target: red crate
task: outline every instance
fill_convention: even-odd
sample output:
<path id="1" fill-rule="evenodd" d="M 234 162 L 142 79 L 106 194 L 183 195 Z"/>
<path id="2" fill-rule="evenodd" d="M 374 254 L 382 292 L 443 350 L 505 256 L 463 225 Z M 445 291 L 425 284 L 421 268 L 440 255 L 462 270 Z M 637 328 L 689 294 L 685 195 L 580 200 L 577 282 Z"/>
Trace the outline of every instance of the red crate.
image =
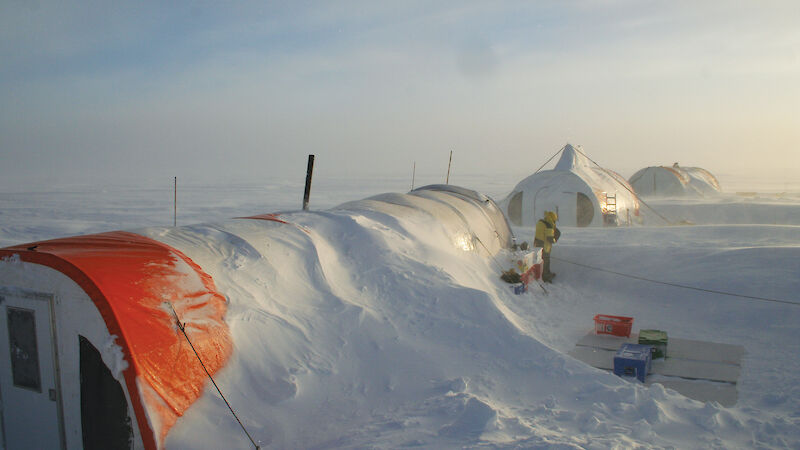
<path id="1" fill-rule="evenodd" d="M 629 337 L 630 335 L 634 319 L 632 317 L 616 316 L 597 314 L 599 315 L 594 316 L 595 328 L 595 334 L 607 334 L 617 336 Z"/>
<path id="2" fill-rule="evenodd" d="M 541 279 L 542 269 L 541 264 L 535 264 L 521 275 L 521 279 L 523 283 L 527 286 L 532 281 Z"/>

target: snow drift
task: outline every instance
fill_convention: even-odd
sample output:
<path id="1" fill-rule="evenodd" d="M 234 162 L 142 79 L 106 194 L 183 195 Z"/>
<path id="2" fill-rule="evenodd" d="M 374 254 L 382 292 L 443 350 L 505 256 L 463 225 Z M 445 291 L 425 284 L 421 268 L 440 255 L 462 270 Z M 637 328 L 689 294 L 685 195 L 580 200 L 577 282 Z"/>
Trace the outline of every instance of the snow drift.
<path id="1" fill-rule="evenodd" d="M 116 232 L 25 244 L 0 250 L 3 270 L 0 279 L 4 302 L 15 305 L 7 325 L 12 352 L 5 358 L 10 360 L 14 379 L 0 378 L 8 400 L 15 404 L 30 400 L 34 405 L 22 409 L 28 413 L 5 418 L 9 428 L 2 434 L 8 445 L 30 444 L 31 424 L 43 420 L 46 432 L 36 434 L 38 446 L 116 446 L 129 440 L 149 448 L 161 446 L 173 425 L 199 397 L 207 380 L 205 370 L 214 375 L 228 361 L 232 347 L 227 323 L 221 323 L 228 305 L 212 280 L 195 261 L 209 261 L 203 250 L 230 251 L 237 271 L 247 272 L 251 269 L 238 263 L 252 259 L 266 259 L 279 266 L 296 255 L 274 255 L 263 246 L 273 241 L 280 242 L 281 231 L 273 230 L 272 225 L 287 226 L 307 237 L 314 231 L 296 226 L 272 214 L 245 219 L 252 227 L 239 228 L 240 220 L 209 227 L 201 225 L 162 231 Z M 511 232 L 503 216 L 491 199 L 469 190 L 447 186 L 430 186 L 406 194 L 387 194 L 340 207 L 357 213 L 378 212 L 394 219 L 426 219 L 443 228 L 453 246 L 461 251 L 485 251 L 493 255 L 513 244 Z M 88 358 L 83 347 L 77 352 L 74 346 L 85 341 L 95 350 L 114 335 L 125 363 L 114 378 L 124 377 L 123 402 L 118 423 L 103 424 L 104 417 L 91 415 L 96 406 L 87 404 L 88 396 L 102 397 L 103 393 L 86 391 L 85 375 Z M 292 383 L 278 381 L 266 393 L 279 399 L 297 392 Z M 68 313 L 78 307 L 96 309 L 91 320 L 80 321 Z M 203 366 L 199 365 L 176 329 L 182 328 L 192 340 L 192 349 L 202 354 Z M 48 392 L 52 401 L 37 405 L 40 396 L 20 389 Z M 118 427 L 118 434 L 103 442 L 101 429 Z M 37 322 L 35 308 L 26 313 L 21 309 L 29 305 L 44 305 Z M 53 367 L 46 366 L 43 374 L 38 362 L 43 358 L 56 361 Z M 233 305 L 247 306 L 247 295 L 231 299 Z M 272 271 L 256 265 L 254 277 L 266 275 Z M 33 418 L 39 413 L 44 419 L 19 423 L 15 418 Z M 189 251 L 199 259 L 188 258 L 179 248 Z M 297 283 L 292 271 L 287 275 L 291 284 Z M 90 422 L 98 426 L 95 431 L 86 427 Z M 299 248 L 293 251 L 308 259 Z M 230 301 L 233 291 L 225 291 Z M 24 351 L 25 358 L 14 356 Z M 68 368 L 62 377 L 60 368 Z"/>
<path id="2" fill-rule="evenodd" d="M 517 296 L 498 277 L 498 268 L 513 257 L 501 248 L 506 231 L 491 219 L 490 209 L 471 200 L 456 214 L 452 209 L 472 196 L 452 196 L 452 204 L 424 196 L 388 194 L 323 211 L 297 212 L 182 227 L 152 227 L 135 232 L 184 254 L 213 279 L 216 289 L 226 300 L 225 323 L 232 339 L 232 356 L 214 377 L 253 438 L 265 448 L 467 448 L 608 448 L 613 447 L 676 448 L 792 448 L 800 445 L 798 359 L 784 356 L 800 353 L 800 342 L 794 339 L 800 314 L 795 306 L 752 302 L 631 282 L 554 260 L 560 283 L 548 286 L 549 296 L 533 292 Z M 793 212 L 790 226 L 709 226 L 696 227 L 566 228 L 553 256 L 638 275 L 780 298 L 791 298 L 800 288 L 795 272 L 799 255 L 798 215 Z M 747 351 L 742 368 L 739 405 L 732 408 L 690 400 L 656 383 L 649 389 L 578 362 L 565 354 L 592 326 L 591 317 L 598 313 L 636 316 L 636 325 L 669 330 L 670 335 L 744 345 Z M 178 419 L 166 437 L 165 448 L 253 448 L 216 391 L 206 383 L 199 399 Z M 108 340 L 96 339 L 97 348 L 110 348 L 103 361 L 118 361 L 119 352 Z M 10 264 L 26 265 L 12 256 L 0 265 L 4 277 Z M 4 415 L 25 407 L 3 403 Z M 532 228 L 517 228 L 518 235 L 531 237 Z M 76 313 L 74 320 L 87 320 L 91 316 Z M 412 206 L 425 199 L 426 209 Z"/>

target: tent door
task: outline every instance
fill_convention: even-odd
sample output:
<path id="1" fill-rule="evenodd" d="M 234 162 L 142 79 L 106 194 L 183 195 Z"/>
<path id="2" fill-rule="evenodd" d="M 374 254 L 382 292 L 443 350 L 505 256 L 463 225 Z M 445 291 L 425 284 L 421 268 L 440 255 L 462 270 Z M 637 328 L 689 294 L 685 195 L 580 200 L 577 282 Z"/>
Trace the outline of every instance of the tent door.
<path id="1" fill-rule="evenodd" d="M 79 335 L 80 364 L 81 417 L 83 446 L 84 450 L 125 449 L 133 448 L 133 435 L 131 419 L 128 414 L 128 404 L 122 387 L 102 360 L 102 355 L 92 343 L 83 336 Z"/>
<path id="2" fill-rule="evenodd" d="M 53 295 L 0 288 L 0 396 L 2 403 L 2 441 L 4 449 L 27 448 L 57 449 L 65 446 L 56 348 L 53 318 Z"/>
<path id="3" fill-rule="evenodd" d="M 594 208 L 592 202 L 587 195 L 580 192 L 576 193 L 576 225 L 579 227 L 586 227 L 590 225 L 594 217 Z"/>

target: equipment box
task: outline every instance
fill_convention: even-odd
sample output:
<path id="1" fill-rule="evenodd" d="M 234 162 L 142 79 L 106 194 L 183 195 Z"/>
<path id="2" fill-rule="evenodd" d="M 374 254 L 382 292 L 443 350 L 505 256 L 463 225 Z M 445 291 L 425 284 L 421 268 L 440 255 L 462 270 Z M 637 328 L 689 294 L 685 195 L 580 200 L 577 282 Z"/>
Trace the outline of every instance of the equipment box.
<path id="1" fill-rule="evenodd" d="M 652 358 L 654 359 L 667 357 L 667 351 L 668 339 L 666 331 L 649 329 L 647 330 L 640 330 L 638 341 L 639 344 L 648 345 L 652 347 Z"/>
<path id="2" fill-rule="evenodd" d="M 631 317 L 617 316 L 603 315 L 599 314 L 594 316 L 595 328 L 595 334 L 607 334 L 617 336 L 630 337 L 630 335 L 634 319 Z"/>
<path id="3" fill-rule="evenodd" d="M 628 376 L 635 377 L 644 383 L 646 375 L 650 372 L 652 358 L 651 355 L 651 347 L 647 345 L 624 343 L 614 356 L 613 367 L 614 374 L 620 376 Z"/>

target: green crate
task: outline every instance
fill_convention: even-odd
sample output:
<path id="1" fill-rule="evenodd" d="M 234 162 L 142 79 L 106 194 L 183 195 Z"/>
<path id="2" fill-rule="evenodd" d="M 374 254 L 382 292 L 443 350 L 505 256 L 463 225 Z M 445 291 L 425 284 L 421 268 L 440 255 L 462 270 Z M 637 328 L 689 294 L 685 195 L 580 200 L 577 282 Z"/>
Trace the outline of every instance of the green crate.
<path id="1" fill-rule="evenodd" d="M 652 348 L 652 359 L 661 358 L 665 358 L 667 355 L 667 349 L 668 341 L 667 332 L 659 330 L 650 329 L 648 330 L 640 330 L 638 341 L 639 344 L 650 345 Z"/>

